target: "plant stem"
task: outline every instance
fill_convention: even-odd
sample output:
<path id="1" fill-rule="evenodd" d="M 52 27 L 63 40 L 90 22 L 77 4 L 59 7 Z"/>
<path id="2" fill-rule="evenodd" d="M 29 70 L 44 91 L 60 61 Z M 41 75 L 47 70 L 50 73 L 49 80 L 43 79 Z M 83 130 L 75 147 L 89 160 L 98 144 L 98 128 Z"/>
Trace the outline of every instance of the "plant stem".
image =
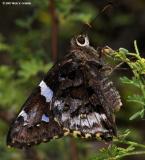
<path id="1" fill-rule="evenodd" d="M 137 41 L 135 39 L 134 44 L 135 50 L 138 56 L 140 57 L 139 54 L 140 56 L 139 51 L 137 45 Z"/>
<path id="2" fill-rule="evenodd" d="M 120 140 L 118 139 L 113 142 L 115 142 L 122 143 L 134 146 L 136 147 L 145 148 L 145 145 L 134 142 L 130 141 Z"/>
<path id="3" fill-rule="evenodd" d="M 140 88 L 142 92 L 144 99 L 145 102 L 145 89 L 141 79 L 141 77 L 139 83 L 140 81 L 139 85 L 140 83 Z"/>
<path id="4" fill-rule="evenodd" d="M 49 7 L 51 19 L 51 46 L 52 58 L 53 62 L 56 62 L 58 54 L 58 18 L 56 13 L 55 2 L 54 0 L 50 0 L 50 5 Z"/>
<path id="5" fill-rule="evenodd" d="M 117 156 L 116 155 L 116 159 L 118 159 L 128 156 L 134 155 L 138 155 L 145 154 L 145 151 L 136 151 L 134 152 L 127 153 Z"/>

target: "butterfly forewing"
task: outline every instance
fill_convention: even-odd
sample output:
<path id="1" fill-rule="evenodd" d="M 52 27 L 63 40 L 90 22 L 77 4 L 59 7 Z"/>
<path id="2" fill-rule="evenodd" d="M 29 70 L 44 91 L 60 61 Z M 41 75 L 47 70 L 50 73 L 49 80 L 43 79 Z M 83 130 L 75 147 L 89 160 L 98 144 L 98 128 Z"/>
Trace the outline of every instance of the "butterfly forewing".
<path id="1" fill-rule="evenodd" d="M 85 36 L 84 42 L 85 42 L 86 46 L 82 44 L 76 45 L 76 42 L 74 38 L 72 40 L 72 48 L 70 52 L 62 61 L 58 63 L 49 71 L 44 79 L 40 83 L 33 92 L 23 106 L 20 112 L 11 127 L 7 139 L 8 145 L 21 148 L 47 141 L 54 138 L 58 138 L 67 135 L 72 135 L 76 137 L 89 138 L 101 138 L 106 140 L 113 137 L 113 135 L 116 135 L 116 128 L 114 116 L 114 111 L 116 107 L 121 106 L 121 103 L 119 94 L 114 87 L 112 82 L 105 75 L 103 71 L 103 66 L 99 60 L 97 51 L 92 47 L 89 46 L 89 42 L 87 37 Z M 87 44 L 85 41 L 87 39 Z"/>
<path id="2" fill-rule="evenodd" d="M 56 136 L 62 136 L 62 130 L 58 123 L 54 121 L 53 113 L 50 109 L 51 103 L 52 102 L 47 100 L 52 96 L 50 95 L 51 91 L 44 88 L 42 90 L 42 86 L 38 86 L 34 91 L 30 97 L 28 99 L 22 108 L 22 109 L 13 124 L 9 132 L 7 141 L 8 145 L 21 148 L 24 147 L 39 143 L 43 141 L 47 141 L 51 139 Z M 45 97 L 45 90 L 50 93 L 48 93 L 47 99 Z"/>

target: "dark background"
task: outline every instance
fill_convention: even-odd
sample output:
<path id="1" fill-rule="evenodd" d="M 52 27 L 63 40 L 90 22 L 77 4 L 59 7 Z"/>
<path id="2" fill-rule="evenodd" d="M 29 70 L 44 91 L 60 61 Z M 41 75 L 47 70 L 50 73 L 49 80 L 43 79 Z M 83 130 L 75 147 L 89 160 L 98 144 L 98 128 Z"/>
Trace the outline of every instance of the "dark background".
<path id="1" fill-rule="evenodd" d="M 87 33 L 91 41 L 91 43 L 95 48 L 107 45 L 114 49 L 117 49 L 121 47 L 128 49 L 130 52 L 134 52 L 133 40 L 137 40 L 138 47 L 142 55 L 145 56 L 144 52 L 145 48 L 144 42 L 145 40 L 145 0 L 124 0 L 120 1 L 92 0 L 93 1 L 85 0 L 31 0 L 31 5 L 2 5 L 1 0 L 0 11 L 0 159 L 5 160 L 35 159 L 36 160 L 67 160 L 71 159 L 74 160 L 81 159 L 86 160 L 91 159 L 96 156 L 99 148 L 105 145 L 104 143 L 93 142 L 69 138 L 69 137 L 58 140 L 54 140 L 49 143 L 40 145 L 29 150 L 25 151 L 14 149 L 8 149 L 5 142 L 7 132 L 12 120 L 32 90 L 39 82 L 45 73 L 48 71 L 52 64 L 69 52 L 70 40 L 73 36 L 82 32 L 83 29 L 85 33 Z M 120 92 L 123 102 L 123 106 L 121 110 L 117 115 L 117 124 L 119 132 L 126 129 L 130 129 L 132 134 L 130 138 L 141 143 L 145 143 L 145 137 L 144 120 L 129 121 L 129 117 L 138 110 L 138 106 L 130 103 L 126 102 L 126 97 L 134 92 L 139 92 L 130 86 L 125 86 L 119 81 L 119 77 L 123 76 L 127 76 L 131 77 L 132 75 L 128 69 L 124 70 L 119 69 L 115 72 L 113 78 Z M 128 157 L 125 159 L 136 159 L 143 160 L 145 157 L 141 156 L 135 157 Z M 91 28 L 87 27 L 87 23 L 91 24 Z M 128 68 L 124 64 L 122 67 Z"/>

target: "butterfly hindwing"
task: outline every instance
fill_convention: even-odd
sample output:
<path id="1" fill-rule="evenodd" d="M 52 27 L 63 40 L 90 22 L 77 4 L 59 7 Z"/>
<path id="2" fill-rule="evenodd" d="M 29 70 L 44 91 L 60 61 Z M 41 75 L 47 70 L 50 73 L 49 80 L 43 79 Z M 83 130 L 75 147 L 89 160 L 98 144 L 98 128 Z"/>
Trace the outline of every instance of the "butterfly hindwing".
<path id="1" fill-rule="evenodd" d="M 64 135 L 68 135 L 68 134 L 85 138 L 95 138 L 100 136 L 105 139 L 110 138 L 114 135 L 115 135 L 115 122 L 113 119 L 113 111 L 109 106 L 112 104 L 107 104 L 108 106 L 107 106 L 103 103 L 102 102 L 107 100 L 107 97 L 104 97 L 103 89 L 99 88 L 101 86 L 103 82 L 103 79 L 100 79 L 98 71 L 95 68 L 94 72 L 93 69 L 89 66 L 86 64 L 84 65 L 80 63 L 79 64 L 75 63 L 76 59 L 73 59 L 73 63 L 77 65 L 73 68 L 69 68 L 67 71 L 66 75 L 60 78 L 59 87 L 55 97 L 53 106 L 54 114 L 57 120 L 64 128 Z M 108 113 L 104 108 L 108 107 Z M 93 81 L 95 83 L 90 83 Z M 93 87 L 95 86 L 98 87 L 98 88 Z M 63 82 L 65 83 L 60 83 Z"/>

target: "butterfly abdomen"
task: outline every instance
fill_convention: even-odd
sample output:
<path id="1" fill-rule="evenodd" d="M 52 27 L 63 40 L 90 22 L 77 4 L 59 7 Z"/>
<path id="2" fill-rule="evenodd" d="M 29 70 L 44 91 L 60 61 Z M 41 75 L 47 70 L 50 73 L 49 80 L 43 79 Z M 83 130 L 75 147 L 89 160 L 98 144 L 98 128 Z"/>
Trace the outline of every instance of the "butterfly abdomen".
<path id="1" fill-rule="evenodd" d="M 113 82 L 111 80 L 110 81 L 108 77 L 105 78 L 101 80 L 101 84 L 100 89 L 101 89 L 103 94 L 104 94 L 104 98 L 110 103 L 111 109 L 112 107 L 114 111 L 118 111 L 122 105 L 121 99 L 119 93 L 115 87 L 114 86 Z"/>

